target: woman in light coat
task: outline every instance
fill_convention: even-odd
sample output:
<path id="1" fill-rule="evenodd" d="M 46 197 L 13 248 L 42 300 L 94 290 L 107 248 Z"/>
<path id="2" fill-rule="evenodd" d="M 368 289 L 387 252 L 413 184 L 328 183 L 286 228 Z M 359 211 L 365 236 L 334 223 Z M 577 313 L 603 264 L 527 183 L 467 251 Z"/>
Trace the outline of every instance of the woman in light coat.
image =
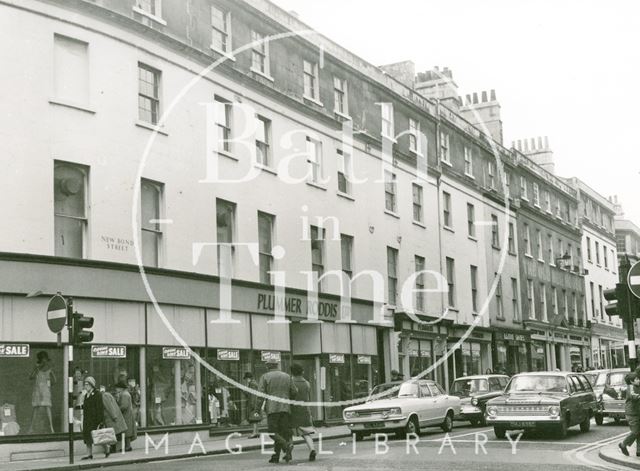
<path id="1" fill-rule="evenodd" d="M 120 408 L 116 400 L 112 394 L 108 392 L 102 393 L 104 409 L 104 423 L 106 427 L 112 427 L 119 442 L 122 441 L 122 434 L 127 430 L 127 426 L 122 413 L 121 414 Z M 111 446 L 111 452 L 115 452 L 116 448 L 115 444 Z"/>
<path id="2" fill-rule="evenodd" d="M 117 402 L 125 423 L 126 425 L 126 430 L 124 431 L 125 443 L 125 451 L 131 451 L 131 441 L 136 439 L 137 433 L 137 427 L 134 418 L 134 413 L 132 397 L 128 389 L 128 385 L 122 380 L 115 385 Z"/>

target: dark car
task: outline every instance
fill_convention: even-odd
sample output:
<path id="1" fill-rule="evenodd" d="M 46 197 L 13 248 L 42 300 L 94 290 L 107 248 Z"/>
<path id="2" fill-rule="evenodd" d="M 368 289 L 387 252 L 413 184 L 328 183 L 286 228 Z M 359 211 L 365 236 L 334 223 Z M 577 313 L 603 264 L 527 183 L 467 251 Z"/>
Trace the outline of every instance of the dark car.
<path id="1" fill-rule="evenodd" d="M 590 431 L 590 421 L 597 410 L 596 398 L 589 381 L 582 373 L 556 372 L 536 372 L 519 374 L 512 377 L 505 390 L 504 394 L 488 401 L 486 408 L 486 417 L 487 425 L 493 425 L 496 438 L 504 438 L 507 430 L 554 430 L 560 438 L 564 438 L 569 427 L 579 425 L 582 432 Z"/>
<path id="2" fill-rule="evenodd" d="M 598 407 L 595 416 L 596 424 L 602 425 L 605 417 L 610 417 L 614 419 L 616 423 L 625 418 L 625 404 L 627 393 L 627 386 L 624 379 L 626 375 L 631 372 L 629 368 L 616 368 L 618 369 L 605 370 L 601 371 L 596 378 L 596 382 L 593 388 L 598 402 Z"/>
<path id="3" fill-rule="evenodd" d="M 462 377 L 455 380 L 452 384 L 450 390 L 450 394 L 461 398 L 461 412 L 454 420 L 469 421 L 474 426 L 485 426 L 485 411 L 487 401 L 501 395 L 509 380 L 509 377 L 505 375 L 495 375 L 478 375 Z"/>

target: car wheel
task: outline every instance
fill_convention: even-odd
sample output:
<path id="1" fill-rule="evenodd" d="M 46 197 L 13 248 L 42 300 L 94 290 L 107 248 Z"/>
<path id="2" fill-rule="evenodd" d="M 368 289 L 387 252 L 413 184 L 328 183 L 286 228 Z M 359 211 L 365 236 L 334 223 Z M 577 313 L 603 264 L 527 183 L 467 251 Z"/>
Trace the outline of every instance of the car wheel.
<path id="1" fill-rule="evenodd" d="M 451 412 L 448 412 L 441 426 L 442 430 L 446 433 L 450 432 L 453 428 L 453 416 Z"/>
<path id="2" fill-rule="evenodd" d="M 557 436 L 562 439 L 566 438 L 568 429 L 568 418 L 565 417 L 560 424 L 557 429 Z"/>
<path id="3" fill-rule="evenodd" d="M 495 426 L 494 429 L 494 433 L 497 439 L 504 439 L 506 436 L 506 429 L 499 427 Z"/>
<path id="4" fill-rule="evenodd" d="M 414 434 L 419 435 L 420 431 L 419 423 L 416 417 L 415 416 L 410 418 L 405 427 L 404 432 L 404 436 L 408 435 L 409 434 Z"/>
<path id="5" fill-rule="evenodd" d="M 580 428 L 581 432 L 589 432 L 590 428 L 591 420 L 591 412 L 589 411 L 584 421 L 580 423 Z"/>
<path id="6" fill-rule="evenodd" d="M 362 432 L 356 432 L 354 433 L 355 437 L 355 439 L 358 443 L 358 441 L 362 441 L 365 439 L 366 435 Z"/>
<path id="7" fill-rule="evenodd" d="M 598 426 L 602 425 L 603 423 L 604 418 L 602 414 L 595 414 L 595 421 Z"/>

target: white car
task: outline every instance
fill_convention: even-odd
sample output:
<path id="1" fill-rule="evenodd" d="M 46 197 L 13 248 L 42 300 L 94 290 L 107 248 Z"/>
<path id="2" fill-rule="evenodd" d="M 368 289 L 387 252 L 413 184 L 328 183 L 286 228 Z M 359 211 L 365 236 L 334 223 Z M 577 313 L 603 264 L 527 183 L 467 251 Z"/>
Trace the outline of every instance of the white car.
<path id="1" fill-rule="evenodd" d="M 378 432 L 393 432 L 402 437 L 409 433 L 419 433 L 422 427 L 432 426 L 441 427 L 443 431 L 448 432 L 452 429 L 454 417 L 460 414 L 460 398 L 446 394 L 440 385 L 430 380 L 409 380 L 392 386 L 397 389 L 397 394 L 389 394 L 389 389 L 378 398 L 372 395 L 366 403 L 346 408 L 343 412 L 344 421 L 355 436 L 358 441 L 370 434 Z"/>

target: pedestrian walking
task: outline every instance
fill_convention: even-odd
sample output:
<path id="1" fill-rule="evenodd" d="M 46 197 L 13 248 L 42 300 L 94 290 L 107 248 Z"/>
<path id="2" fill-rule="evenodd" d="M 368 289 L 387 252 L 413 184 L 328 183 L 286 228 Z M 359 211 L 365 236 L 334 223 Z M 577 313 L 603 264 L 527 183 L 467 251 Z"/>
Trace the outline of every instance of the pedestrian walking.
<path id="1" fill-rule="evenodd" d="M 102 395 L 104 410 L 104 424 L 106 428 L 113 427 L 118 442 L 122 442 L 122 434 L 124 434 L 127 428 L 124 418 L 116 400 L 110 392 L 104 391 Z M 115 444 L 111 446 L 110 452 L 116 452 L 116 446 Z"/>
<path id="2" fill-rule="evenodd" d="M 134 416 L 134 410 L 132 398 L 128 388 L 128 384 L 123 381 L 119 381 L 115 386 L 116 394 L 116 400 L 127 428 L 124 432 L 124 448 L 126 452 L 131 451 L 131 441 L 135 440 L 137 436 L 137 425 Z M 120 441 L 122 444 L 122 436 Z"/>
<path id="3" fill-rule="evenodd" d="M 258 390 L 258 384 L 255 380 L 252 372 L 244 372 L 243 378 L 249 391 L 245 391 L 246 407 L 245 420 L 253 425 L 252 434 L 247 438 L 256 438 L 259 436 L 258 432 L 258 428 L 260 421 L 256 419 L 261 413 L 257 406 L 258 406 L 257 396 L 252 392 Z"/>
<path id="4" fill-rule="evenodd" d="M 309 407 L 304 405 L 291 405 L 291 425 L 295 434 L 304 440 L 309 450 L 309 461 L 315 461 L 316 457 L 316 451 L 313 440 L 311 436 L 315 431 Z M 293 383 L 297 390 L 294 400 L 301 402 L 309 402 L 311 388 L 309 382 L 303 377 L 304 371 L 301 365 L 297 364 L 293 364 L 291 368 L 291 373 L 293 377 Z"/>
<path id="5" fill-rule="evenodd" d="M 297 392 L 290 375 L 280 370 L 277 360 L 271 360 L 266 363 L 269 371 L 260 378 L 259 386 L 259 390 L 269 398 L 260 398 L 259 405 L 260 410 L 264 404 L 267 415 L 267 423 L 268 431 L 274 442 L 274 452 L 269 461 L 271 463 L 278 463 L 280 458 L 281 451 L 284 451 L 284 459 L 287 463 L 291 461 L 293 447 L 290 418 L 290 407 L 288 403 L 277 400 L 282 399 L 288 400 L 296 396 Z"/>
<path id="6" fill-rule="evenodd" d="M 83 405 L 83 439 L 87 449 L 87 455 L 82 458 L 82 460 L 93 459 L 93 441 L 91 432 L 100 428 L 104 421 L 104 408 L 102 394 L 96 387 L 96 382 L 93 377 L 87 376 L 84 380 L 85 395 Z M 104 447 L 105 458 L 109 456 L 110 452 L 109 446 Z"/>
<path id="7" fill-rule="evenodd" d="M 636 442 L 636 456 L 640 456 L 640 447 L 637 445 L 640 440 L 640 377 L 635 373 L 630 373 L 625 376 L 625 382 L 627 385 L 627 392 L 625 404 L 625 415 L 630 431 L 629 435 L 618 445 L 621 451 L 626 456 L 630 456 L 627 447 Z"/>

